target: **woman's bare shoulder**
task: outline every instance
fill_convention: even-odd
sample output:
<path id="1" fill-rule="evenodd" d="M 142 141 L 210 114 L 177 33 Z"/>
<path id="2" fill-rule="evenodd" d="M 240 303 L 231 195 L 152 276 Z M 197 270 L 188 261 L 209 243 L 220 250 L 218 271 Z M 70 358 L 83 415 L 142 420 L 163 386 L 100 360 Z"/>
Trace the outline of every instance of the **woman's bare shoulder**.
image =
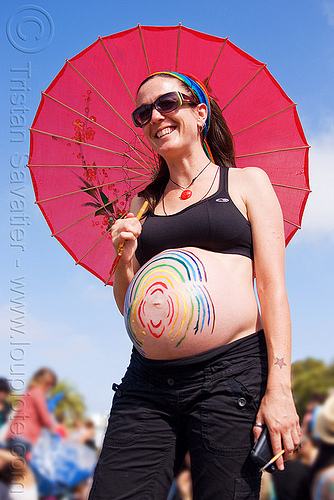
<path id="1" fill-rule="evenodd" d="M 243 168 L 236 168 L 230 169 L 230 174 L 232 177 L 234 182 L 242 184 L 253 185 L 270 184 L 270 180 L 268 175 L 262 168 L 256 167 L 245 167 Z"/>
<path id="2" fill-rule="evenodd" d="M 243 168 L 238 168 L 230 169 L 231 186 L 236 193 L 237 191 L 246 204 L 250 200 L 264 197 L 264 198 L 276 196 L 268 175 L 263 169 L 256 167 L 247 167 Z"/>

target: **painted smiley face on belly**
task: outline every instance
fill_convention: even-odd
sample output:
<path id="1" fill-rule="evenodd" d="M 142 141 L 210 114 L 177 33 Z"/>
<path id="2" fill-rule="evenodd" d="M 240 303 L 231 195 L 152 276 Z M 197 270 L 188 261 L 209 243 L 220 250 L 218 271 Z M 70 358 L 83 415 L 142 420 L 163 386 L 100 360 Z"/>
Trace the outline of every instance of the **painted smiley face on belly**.
<path id="1" fill-rule="evenodd" d="M 205 269 L 199 258 L 190 251 L 182 250 L 169 250 L 159 254 L 142 267 L 133 279 L 127 291 L 124 307 L 124 315 L 127 332 L 139 351 L 145 356 L 145 339 L 169 339 L 177 348 L 189 333 L 195 334 L 205 332 L 212 333 L 215 321 L 214 307 L 209 293 L 205 285 L 207 281 Z"/>

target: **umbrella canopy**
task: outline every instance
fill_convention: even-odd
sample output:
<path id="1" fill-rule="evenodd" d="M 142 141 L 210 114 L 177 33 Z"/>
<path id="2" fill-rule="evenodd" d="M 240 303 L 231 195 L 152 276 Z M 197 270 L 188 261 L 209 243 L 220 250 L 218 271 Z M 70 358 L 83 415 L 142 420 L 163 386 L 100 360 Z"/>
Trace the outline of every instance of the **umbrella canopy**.
<path id="1" fill-rule="evenodd" d="M 192 74 L 205 83 L 221 108 L 225 119 L 234 137 L 237 167 L 256 166 L 266 171 L 274 187 L 283 211 L 286 245 L 300 227 L 303 213 L 309 192 L 308 165 L 308 145 L 303 132 L 294 102 L 288 97 L 267 69 L 266 65 L 256 60 L 231 43 L 228 39 L 208 35 L 182 26 L 166 27 L 138 27 L 101 38 L 67 62 L 42 96 L 41 102 L 32 125 L 29 164 L 36 200 L 54 236 L 80 265 L 84 267 L 106 283 L 110 284 L 110 271 L 114 254 L 110 231 L 112 223 L 128 211 L 132 197 L 153 179 L 157 168 L 157 158 L 147 143 L 141 129 L 135 129 L 131 121 L 131 113 L 135 107 L 135 98 L 138 85 L 151 73 L 166 70 Z"/>

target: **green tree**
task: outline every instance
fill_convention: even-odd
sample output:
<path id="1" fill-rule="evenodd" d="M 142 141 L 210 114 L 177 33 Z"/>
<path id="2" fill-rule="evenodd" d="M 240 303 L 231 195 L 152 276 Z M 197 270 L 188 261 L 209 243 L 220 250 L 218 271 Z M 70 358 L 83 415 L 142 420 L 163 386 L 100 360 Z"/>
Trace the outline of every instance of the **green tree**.
<path id="1" fill-rule="evenodd" d="M 60 416 L 65 416 L 65 418 L 68 423 L 72 423 L 77 419 L 83 420 L 86 408 L 83 396 L 70 384 L 66 381 L 60 380 L 57 384 L 55 388 L 50 392 L 50 399 L 60 393 L 64 394 L 63 395 L 62 399 L 58 402 L 54 411 L 54 414 L 56 418 Z"/>
<path id="2" fill-rule="evenodd" d="M 327 365 L 325 362 L 311 358 L 307 358 L 306 360 L 298 361 L 292 364 L 292 388 L 298 413 L 302 420 L 307 407 L 313 395 L 320 395 L 327 396 L 329 389 L 334 388 L 334 363 Z"/>

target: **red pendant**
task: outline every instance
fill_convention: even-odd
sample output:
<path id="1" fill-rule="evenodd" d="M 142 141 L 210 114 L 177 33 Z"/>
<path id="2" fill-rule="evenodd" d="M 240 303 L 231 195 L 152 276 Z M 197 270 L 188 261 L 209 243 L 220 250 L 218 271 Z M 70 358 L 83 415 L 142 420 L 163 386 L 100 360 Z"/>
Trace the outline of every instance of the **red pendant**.
<path id="1" fill-rule="evenodd" d="M 180 196 L 180 199 L 185 200 L 189 199 L 192 195 L 192 191 L 188 189 L 187 189 L 183 191 L 182 192 Z"/>

